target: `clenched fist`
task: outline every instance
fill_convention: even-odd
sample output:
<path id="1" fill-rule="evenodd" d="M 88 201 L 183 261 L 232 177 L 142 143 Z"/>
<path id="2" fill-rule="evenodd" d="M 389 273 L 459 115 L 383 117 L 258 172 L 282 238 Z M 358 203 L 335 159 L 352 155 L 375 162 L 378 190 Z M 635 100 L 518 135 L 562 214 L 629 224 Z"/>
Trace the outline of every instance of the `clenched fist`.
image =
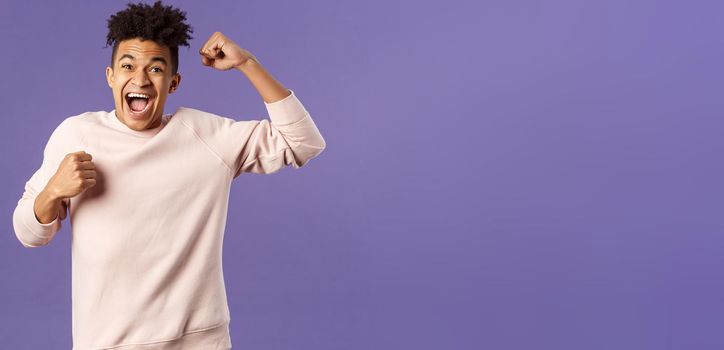
<path id="1" fill-rule="evenodd" d="M 55 197 L 63 199 L 73 197 L 96 184 L 96 173 L 94 164 L 92 162 L 92 156 L 84 151 L 70 153 L 66 155 L 60 164 L 55 174 L 49 181 L 47 186 L 49 190 Z"/>
<path id="2" fill-rule="evenodd" d="M 219 70 L 228 70 L 232 68 L 238 67 L 246 63 L 250 59 L 258 62 L 257 58 L 250 52 L 242 48 L 233 41 L 220 32 L 214 32 L 201 48 L 199 51 L 203 65 L 209 66 Z"/>
<path id="3" fill-rule="evenodd" d="M 58 216 L 62 221 L 66 216 L 66 212 L 67 208 L 64 200 L 71 198 L 75 196 L 96 184 L 96 173 L 94 164 L 92 162 L 92 156 L 84 151 L 79 151 L 65 155 L 56 172 L 48 182 L 46 186 L 37 197 L 34 204 L 34 210 L 36 217 L 40 223 L 48 223 L 53 221 Z"/>

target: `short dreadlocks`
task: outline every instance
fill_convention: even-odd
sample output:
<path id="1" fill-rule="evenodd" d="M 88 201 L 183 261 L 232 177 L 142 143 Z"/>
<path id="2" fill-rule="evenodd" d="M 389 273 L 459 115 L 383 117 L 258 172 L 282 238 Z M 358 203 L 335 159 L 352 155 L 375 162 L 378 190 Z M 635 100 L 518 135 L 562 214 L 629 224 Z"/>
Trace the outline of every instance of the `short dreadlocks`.
<path id="1" fill-rule="evenodd" d="M 166 46 L 170 49 L 172 73 L 176 75 L 178 68 L 178 46 L 189 46 L 188 40 L 192 38 L 190 34 L 194 29 L 185 23 L 186 17 L 185 12 L 171 6 L 164 6 L 160 0 L 151 5 L 140 3 L 136 4 L 128 3 L 127 8 L 111 16 L 108 20 L 107 46 L 113 45 L 111 68 L 113 65 L 117 49 L 120 41 L 137 38 L 144 40 L 151 40 L 162 46 Z"/>

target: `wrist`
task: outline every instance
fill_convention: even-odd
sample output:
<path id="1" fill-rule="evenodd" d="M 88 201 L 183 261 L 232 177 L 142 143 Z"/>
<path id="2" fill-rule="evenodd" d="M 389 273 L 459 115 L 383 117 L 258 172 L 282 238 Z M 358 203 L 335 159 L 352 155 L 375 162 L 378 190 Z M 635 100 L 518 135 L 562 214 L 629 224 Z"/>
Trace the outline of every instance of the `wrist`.
<path id="1" fill-rule="evenodd" d="M 259 62 L 255 57 L 250 57 L 243 63 L 235 67 L 235 68 L 243 73 L 247 74 L 251 72 L 255 69 L 259 68 L 261 64 Z"/>
<path id="2" fill-rule="evenodd" d="M 39 198 L 44 201 L 49 203 L 52 202 L 60 202 L 63 198 L 60 196 L 51 188 L 46 187 L 46 188 L 41 191 L 38 195 Z"/>
<path id="3" fill-rule="evenodd" d="M 53 195 L 50 191 L 43 190 L 37 196 L 33 205 L 33 210 L 36 221 L 42 224 L 48 224 L 61 216 L 59 211 L 62 206 L 62 199 Z"/>

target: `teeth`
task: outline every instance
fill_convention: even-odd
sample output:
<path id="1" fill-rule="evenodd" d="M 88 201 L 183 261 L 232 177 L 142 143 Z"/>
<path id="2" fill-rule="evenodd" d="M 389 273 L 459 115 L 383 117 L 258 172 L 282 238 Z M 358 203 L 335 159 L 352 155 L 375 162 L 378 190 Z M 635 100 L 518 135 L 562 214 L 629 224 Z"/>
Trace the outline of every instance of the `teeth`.
<path id="1" fill-rule="evenodd" d="M 126 95 L 128 96 L 126 97 L 133 98 L 140 98 L 149 99 L 150 97 L 149 95 L 137 93 L 130 93 Z"/>

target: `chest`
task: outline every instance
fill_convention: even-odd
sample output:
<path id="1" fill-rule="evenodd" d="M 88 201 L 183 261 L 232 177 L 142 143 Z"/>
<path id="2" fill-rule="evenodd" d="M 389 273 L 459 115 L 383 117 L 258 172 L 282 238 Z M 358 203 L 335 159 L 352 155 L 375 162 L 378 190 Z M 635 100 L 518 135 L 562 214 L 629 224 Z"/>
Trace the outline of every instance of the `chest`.
<path id="1" fill-rule="evenodd" d="M 93 161 L 96 171 L 96 185 L 71 199 L 71 204 L 77 208 L 94 203 L 100 208 L 107 205 L 117 207 L 125 203 L 133 204 L 161 202 L 165 203 L 181 200 L 186 200 L 205 191 L 217 190 L 228 184 L 230 180 L 227 166 L 189 129 L 176 127 L 163 131 L 152 138 L 144 139 L 133 136 L 110 133 L 106 135 L 85 135 L 83 148 L 93 156 Z"/>

